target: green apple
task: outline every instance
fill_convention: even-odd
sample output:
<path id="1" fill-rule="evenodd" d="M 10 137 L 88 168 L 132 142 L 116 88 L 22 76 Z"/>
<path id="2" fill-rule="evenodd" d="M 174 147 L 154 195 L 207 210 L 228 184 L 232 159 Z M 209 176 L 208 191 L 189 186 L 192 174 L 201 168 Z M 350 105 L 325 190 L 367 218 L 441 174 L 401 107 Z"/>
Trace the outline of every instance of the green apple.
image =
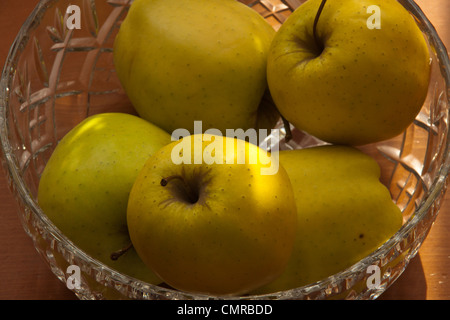
<path id="1" fill-rule="evenodd" d="M 280 113 L 298 129 L 303 130 L 320 139 L 337 144 L 362 145 L 391 138 L 401 133 L 411 124 L 421 108 L 427 95 L 430 73 L 430 56 L 426 40 L 414 19 L 397 0 L 327 0 L 320 14 L 321 0 L 309 0 L 296 9 L 281 27 L 274 38 L 268 57 L 267 76 L 271 94 Z M 317 24 L 313 23 L 318 16 Z"/>
<path id="2" fill-rule="evenodd" d="M 169 132 L 179 128 L 187 129 L 192 135 L 194 120 L 202 120 L 204 129 L 217 128 L 225 135 L 225 129 L 272 128 L 280 116 L 272 104 L 260 104 L 267 87 L 266 73 L 267 53 L 275 31 L 256 11 L 235 0 L 135 0 L 121 26 L 114 45 L 114 63 L 117 74 L 131 102 L 140 116 Z"/>
<path id="3" fill-rule="evenodd" d="M 126 219 L 126 211 L 129 192 L 139 171 L 150 156 L 160 148 L 172 142 L 170 135 L 147 121 L 132 115 L 117 113 L 103 113 L 86 118 L 63 137 L 52 154 L 41 176 L 38 192 L 38 203 L 50 220 L 76 245 L 94 258 L 117 270 L 139 279 L 155 284 L 162 282 L 140 259 L 134 249 L 128 250 L 120 259 L 112 260 L 109 255 L 130 245 Z"/>
<path id="4" fill-rule="evenodd" d="M 304 149 L 280 151 L 280 163 L 286 170 L 290 178 L 294 191 L 298 213 L 298 223 L 297 236 L 290 262 L 282 275 L 271 283 L 258 289 L 255 293 L 266 293 L 290 289 L 313 283 L 345 269 L 367 256 L 391 237 L 402 225 L 402 213 L 392 200 L 389 191 L 379 180 L 380 167 L 373 158 L 350 146 L 340 146 L 326 145 Z"/>
<path id="5" fill-rule="evenodd" d="M 236 138 L 199 134 L 186 137 L 159 150 L 147 161 L 137 178 L 130 194 L 127 215 L 129 232 L 134 247 L 144 262 L 170 286 L 185 291 L 218 295 L 242 294 L 269 282 L 282 273 L 291 255 L 296 231 L 296 211 L 294 197 L 289 178 L 281 166 L 270 174 L 263 174 L 273 160 L 262 148 Z M 183 162 L 179 163 L 179 155 L 183 156 Z"/>

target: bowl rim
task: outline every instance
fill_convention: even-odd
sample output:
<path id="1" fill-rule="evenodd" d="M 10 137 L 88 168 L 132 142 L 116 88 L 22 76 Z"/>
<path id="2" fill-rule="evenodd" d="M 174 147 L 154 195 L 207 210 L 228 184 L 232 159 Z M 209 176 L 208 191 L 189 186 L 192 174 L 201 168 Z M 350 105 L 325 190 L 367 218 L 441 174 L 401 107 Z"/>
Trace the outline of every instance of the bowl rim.
<path id="1" fill-rule="evenodd" d="M 21 27 L 11 46 L 1 73 L 0 86 L 0 138 L 2 153 L 1 161 L 5 172 L 10 181 L 9 188 L 15 194 L 15 199 L 31 210 L 33 215 L 43 223 L 55 239 L 61 243 L 64 247 L 72 252 L 74 256 L 86 261 L 97 270 L 106 271 L 111 279 L 127 284 L 138 290 L 150 290 L 157 294 L 164 293 L 171 296 L 180 296 L 195 299 L 223 299 L 227 297 L 214 296 L 186 292 L 147 283 L 127 275 L 123 274 L 93 258 L 73 244 L 46 216 L 28 191 L 28 188 L 21 176 L 18 162 L 8 138 L 9 134 L 6 122 L 12 75 L 15 71 L 18 58 L 28 39 L 27 33 L 37 27 L 36 20 L 54 3 L 59 0 L 40 0 Z M 295 296 L 307 294 L 319 288 L 324 288 L 337 282 L 341 279 L 346 279 L 356 272 L 361 272 L 395 247 L 399 241 L 405 237 L 425 217 L 437 198 L 445 192 L 450 166 L 450 137 L 445 144 L 444 153 L 444 160 L 441 164 L 435 179 L 429 188 L 430 192 L 413 214 L 393 236 L 376 250 L 366 257 L 347 268 L 326 278 L 310 284 L 288 290 L 264 294 L 228 297 L 232 299 L 262 299 L 275 297 L 279 299 L 288 296 Z M 428 40 L 436 51 L 436 56 L 440 56 L 439 65 L 440 71 L 444 79 L 448 95 L 450 91 L 450 62 L 447 49 L 438 34 L 433 25 L 418 5 L 412 0 L 398 0 L 409 12 L 429 30 Z M 446 127 L 447 137 L 449 136 L 449 124 Z M 447 95 L 447 104 L 450 105 L 450 99 Z M 384 288 L 383 292 L 388 288 Z"/>

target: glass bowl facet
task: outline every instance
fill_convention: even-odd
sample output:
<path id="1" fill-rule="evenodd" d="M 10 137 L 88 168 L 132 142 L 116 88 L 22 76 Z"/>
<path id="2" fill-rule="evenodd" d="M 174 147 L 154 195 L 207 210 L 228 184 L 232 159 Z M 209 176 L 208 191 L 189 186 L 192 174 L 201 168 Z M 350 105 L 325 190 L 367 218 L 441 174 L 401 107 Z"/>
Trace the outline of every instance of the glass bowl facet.
<path id="1" fill-rule="evenodd" d="M 72 128 L 87 116 L 108 111 L 135 113 L 116 76 L 112 59 L 114 39 L 132 1 L 126 0 L 88 1 L 44 0 L 39 3 L 22 27 L 12 46 L 1 76 L 0 89 L 0 132 L 2 152 L 2 163 L 9 186 L 15 197 L 21 221 L 26 232 L 32 239 L 36 249 L 57 277 L 69 286 L 80 299 L 206 299 L 217 298 L 187 293 L 145 283 L 118 272 L 88 256 L 61 233 L 48 219 L 37 204 L 37 189 L 40 175 L 58 141 Z M 375 299 L 397 279 L 420 248 L 437 216 L 446 189 L 449 166 L 449 129 L 448 124 L 450 65 L 446 49 L 429 20 L 412 0 L 399 0 L 411 13 L 426 36 L 432 53 L 432 75 L 427 99 L 413 124 L 399 137 L 360 148 L 375 157 L 382 168 L 382 181 L 389 189 L 394 200 L 404 213 L 404 225 L 391 239 L 369 256 L 343 271 L 318 282 L 302 287 L 266 295 L 231 297 L 237 299 Z M 292 11 L 304 1 L 276 0 L 244 1 L 243 2 L 257 11 L 277 30 Z M 280 141 L 280 149 L 302 148 L 324 143 L 292 127 L 294 139 L 288 142 Z M 78 5 L 82 18 L 82 29 L 69 29 L 65 23 L 68 5 Z M 70 265 L 79 266 L 81 273 L 81 283 L 74 285 L 67 270 Z M 380 270 L 381 282 L 374 284 L 371 277 L 374 266 Z M 278 126 L 283 130 L 281 121 Z"/>

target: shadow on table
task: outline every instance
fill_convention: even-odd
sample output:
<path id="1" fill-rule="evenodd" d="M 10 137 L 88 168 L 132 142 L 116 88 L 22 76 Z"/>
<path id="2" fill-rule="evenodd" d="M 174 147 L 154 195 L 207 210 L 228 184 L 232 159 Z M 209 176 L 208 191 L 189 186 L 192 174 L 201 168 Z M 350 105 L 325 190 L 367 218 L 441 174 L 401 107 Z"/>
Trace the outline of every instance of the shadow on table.
<path id="1" fill-rule="evenodd" d="M 397 280 L 391 285 L 392 286 L 377 299 L 381 300 L 426 300 L 427 286 L 425 276 L 420 257 L 420 253 L 418 253 L 410 262 L 407 268 Z"/>

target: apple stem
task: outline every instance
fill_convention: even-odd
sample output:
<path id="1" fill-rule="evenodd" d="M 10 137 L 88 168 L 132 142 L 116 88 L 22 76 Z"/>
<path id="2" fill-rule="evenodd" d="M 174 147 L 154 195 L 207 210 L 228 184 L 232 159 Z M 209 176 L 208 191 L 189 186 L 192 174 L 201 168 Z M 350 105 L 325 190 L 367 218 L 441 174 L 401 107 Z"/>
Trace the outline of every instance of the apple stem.
<path id="1" fill-rule="evenodd" d="M 163 187 L 167 185 L 171 180 L 176 179 L 182 180 L 184 183 L 184 179 L 181 176 L 177 175 L 172 175 L 174 176 L 170 176 L 166 178 L 162 178 L 160 183 Z"/>
<path id="2" fill-rule="evenodd" d="M 316 32 L 317 26 L 319 19 L 324 7 L 327 0 L 322 0 L 321 4 L 315 17 L 313 28 L 313 36 L 315 41 L 318 48 L 323 50 L 323 48 L 322 44 L 318 40 Z"/>
<path id="3" fill-rule="evenodd" d="M 113 252 L 110 256 L 111 260 L 112 260 L 116 261 L 119 257 L 126 253 L 128 250 L 132 248 L 132 244 L 130 241 L 130 244 L 129 244 L 123 248 L 117 251 Z"/>

